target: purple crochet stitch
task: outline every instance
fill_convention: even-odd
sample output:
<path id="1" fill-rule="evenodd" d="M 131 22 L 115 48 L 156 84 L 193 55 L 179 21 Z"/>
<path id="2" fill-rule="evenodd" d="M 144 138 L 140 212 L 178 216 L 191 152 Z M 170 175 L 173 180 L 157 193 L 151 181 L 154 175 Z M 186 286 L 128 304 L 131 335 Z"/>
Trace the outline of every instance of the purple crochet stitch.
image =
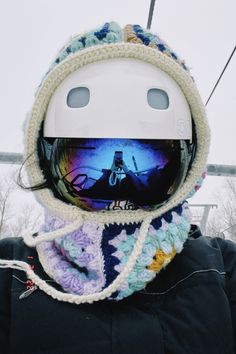
<path id="1" fill-rule="evenodd" d="M 56 240 L 44 242 L 38 247 L 41 252 L 42 250 L 43 258 L 47 259 L 50 270 L 48 269 L 50 276 L 56 280 L 63 288 L 67 292 L 80 295 L 85 294 L 89 294 L 100 291 L 105 286 L 104 265 L 104 261 L 100 246 L 102 234 L 102 229 L 94 222 L 88 221 L 79 229 L 69 235 L 58 238 Z M 59 221 L 52 217 L 48 218 L 47 227 L 40 231 L 47 229 L 52 229 L 59 226 L 61 227 L 64 223 Z"/>
<path id="2" fill-rule="evenodd" d="M 141 224 L 139 223 L 127 224 L 110 224 L 103 227 L 99 226 L 93 221 L 87 221 L 77 230 L 64 236 L 57 238 L 53 241 L 42 242 L 37 248 L 40 260 L 47 274 L 55 280 L 66 292 L 79 295 L 86 295 L 99 292 L 111 284 L 123 269 L 128 259 L 137 240 Z M 186 214 L 188 210 L 187 203 L 183 203 L 172 210 L 166 213 L 159 218 L 153 220 L 150 225 L 143 249 L 132 271 L 129 276 L 109 298 L 118 300 L 129 295 L 135 291 L 139 290 L 145 287 L 146 282 L 150 281 L 155 277 L 156 273 L 146 267 L 152 262 L 157 250 L 160 249 L 167 254 L 172 253 L 173 246 L 178 254 L 182 249 L 189 232 L 190 222 L 188 215 Z M 56 217 L 47 215 L 45 225 L 41 231 L 44 232 L 59 229 L 67 224 Z"/>

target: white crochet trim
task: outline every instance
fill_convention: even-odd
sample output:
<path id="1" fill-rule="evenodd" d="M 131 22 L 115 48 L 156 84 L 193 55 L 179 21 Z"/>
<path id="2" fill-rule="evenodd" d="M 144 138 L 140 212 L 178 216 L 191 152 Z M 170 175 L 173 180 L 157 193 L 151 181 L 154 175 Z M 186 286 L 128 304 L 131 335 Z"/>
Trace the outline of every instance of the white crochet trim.
<path id="1" fill-rule="evenodd" d="M 121 285 L 127 278 L 132 270 L 139 256 L 142 251 L 143 246 L 151 221 L 150 217 L 144 220 L 140 228 L 140 234 L 131 254 L 123 270 L 122 271 L 111 284 L 100 292 L 92 294 L 86 295 L 79 295 L 64 293 L 55 289 L 51 286 L 47 284 L 47 282 L 43 280 L 31 269 L 30 265 L 25 262 L 13 260 L 0 260 L 0 268 L 10 268 L 15 269 L 22 270 L 26 272 L 28 277 L 43 291 L 53 298 L 61 301 L 73 303 L 77 304 L 84 303 L 93 303 L 91 302 L 102 300 L 108 297 L 118 289 Z"/>
<path id="2" fill-rule="evenodd" d="M 83 221 L 82 217 L 79 217 L 79 218 L 70 224 L 56 230 L 46 233 L 40 235 L 36 237 L 34 237 L 30 234 L 26 234 L 22 236 L 26 245 L 30 247 L 34 247 L 41 243 L 42 242 L 46 241 L 50 241 L 70 233 L 76 230 L 82 225 Z"/>
<path id="3" fill-rule="evenodd" d="M 180 86 L 189 104 L 196 127 L 197 139 L 197 149 L 196 156 L 191 169 L 183 185 L 172 197 L 166 204 L 156 210 L 150 211 L 137 210 L 135 211 L 105 211 L 91 212 L 80 209 L 78 206 L 70 205 L 54 197 L 53 192 L 49 189 L 44 189 L 35 191 L 36 199 L 53 213 L 64 220 L 75 221 L 79 216 L 85 220 L 93 220 L 100 224 L 116 223 L 120 224 L 140 222 L 147 217 L 156 218 L 181 203 L 188 195 L 192 190 L 196 184 L 198 179 L 205 170 L 209 146 L 210 133 L 205 114 L 205 109 L 197 89 L 189 74 L 177 63 L 169 57 L 156 49 L 145 46 L 141 44 L 125 43 L 117 43 L 115 44 L 106 44 L 99 46 L 88 48 L 70 55 L 53 69 L 48 75 L 40 87 L 35 99 L 27 126 L 25 157 L 32 155 L 26 168 L 31 185 L 41 183 L 44 179 L 43 174 L 39 167 L 39 163 L 37 155 L 37 142 L 40 125 L 44 117 L 48 104 L 53 93 L 60 83 L 72 72 L 87 64 L 100 60 L 105 60 L 120 57 L 140 59 L 156 66 L 171 76 Z"/>

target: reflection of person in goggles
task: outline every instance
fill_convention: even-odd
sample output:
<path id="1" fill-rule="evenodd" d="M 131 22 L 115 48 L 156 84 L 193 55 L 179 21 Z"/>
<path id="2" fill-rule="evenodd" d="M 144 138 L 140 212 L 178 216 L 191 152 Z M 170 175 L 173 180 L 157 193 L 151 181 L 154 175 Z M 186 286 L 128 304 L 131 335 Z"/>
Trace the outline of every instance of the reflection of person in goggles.
<path id="1" fill-rule="evenodd" d="M 157 166 L 148 170 L 134 172 L 130 169 L 127 166 L 122 158 L 117 158 L 117 154 L 115 153 L 114 159 L 110 169 L 102 169 L 102 176 L 98 179 L 93 186 L 87 189 L 83 189 L 78 192 L 78 196 L 96 199 L 100 198 L 102 199 L 129 200 L 143 205 L 155 202 L 161 202 L 165 198 L 170 186 L 171 182 L 173 182 L 173 176 L 175 177 L 173 169 L 174 169 L 173 163 L 168 162 L 164 167 Z M 156 197 L 153 193 L 153 187 L 159 183 L 161 184 L 162 195 L 158 194 L 159 201 L 157 201 Z M 135 161 L 135 157 L 133 156 L 133 160 Z"/>

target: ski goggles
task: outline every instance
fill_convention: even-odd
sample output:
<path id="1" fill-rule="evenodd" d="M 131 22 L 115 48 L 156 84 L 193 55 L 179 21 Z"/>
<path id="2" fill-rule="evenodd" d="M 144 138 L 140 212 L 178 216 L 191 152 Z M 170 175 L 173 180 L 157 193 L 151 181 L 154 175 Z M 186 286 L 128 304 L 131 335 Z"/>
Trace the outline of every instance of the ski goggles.
<path id="1" fill-rule="evenodd" d="M 135 210 L 140 208 L 150 210 L 154 209 L 168 201 L 184 181 L 193 158 L 193 145 L 189 141 L 181 140 L 122 139 L 104 138 L 95 139 L 91 138 L 55 138 L 52 144 L 48 144 L 44 137 L 44 148 L 50 164 L 50 171 L 54 188 L 59 198 L 67 202 L 89 211 L 106 210 Z"/>

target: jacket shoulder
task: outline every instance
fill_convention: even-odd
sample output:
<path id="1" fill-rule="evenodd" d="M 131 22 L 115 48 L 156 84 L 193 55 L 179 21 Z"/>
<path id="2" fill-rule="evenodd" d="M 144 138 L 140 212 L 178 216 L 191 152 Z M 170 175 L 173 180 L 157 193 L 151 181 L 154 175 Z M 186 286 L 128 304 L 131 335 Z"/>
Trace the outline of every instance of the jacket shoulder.
<path id="1" fill-rule="evenodd" d="M 210 246 L 212 248 L 218 249 L 222 254 L 225 261 L 227 261 L 228 256 L 228 252 L 232 253 L 236 253 L 236 243 L 228 239 L 224 239 L 220 237 L 214 237 L 202 234 L 200 229 L 199 226 L 195 225 L 191 225 L 191 227 L 189 235 L 188 240 L 196 240 L 201 244 L 205 246 L 206 245 Z"/>
<path id="2" fill-rule="evenodd" d="M 20 249 L 20 248 L 24 247 L 23 237 L 7 237 L 0 240 L 0 259 L 12 259 L 12 257 L 14 254 L 16 249 Z"/>
<path id="3" fill-rule="evenodd" d="M 214 243 L 212 244 L 216 243 L 218 244 L 221 250 L 223 257 L 226 270 L 226 272 L 231 274 L 234 268 L 236 274 L 236 243 L 232 241 L 227 239 L 227 240 L 217 237 L 214 238 L 213 237 L 211 242 Z"/>

